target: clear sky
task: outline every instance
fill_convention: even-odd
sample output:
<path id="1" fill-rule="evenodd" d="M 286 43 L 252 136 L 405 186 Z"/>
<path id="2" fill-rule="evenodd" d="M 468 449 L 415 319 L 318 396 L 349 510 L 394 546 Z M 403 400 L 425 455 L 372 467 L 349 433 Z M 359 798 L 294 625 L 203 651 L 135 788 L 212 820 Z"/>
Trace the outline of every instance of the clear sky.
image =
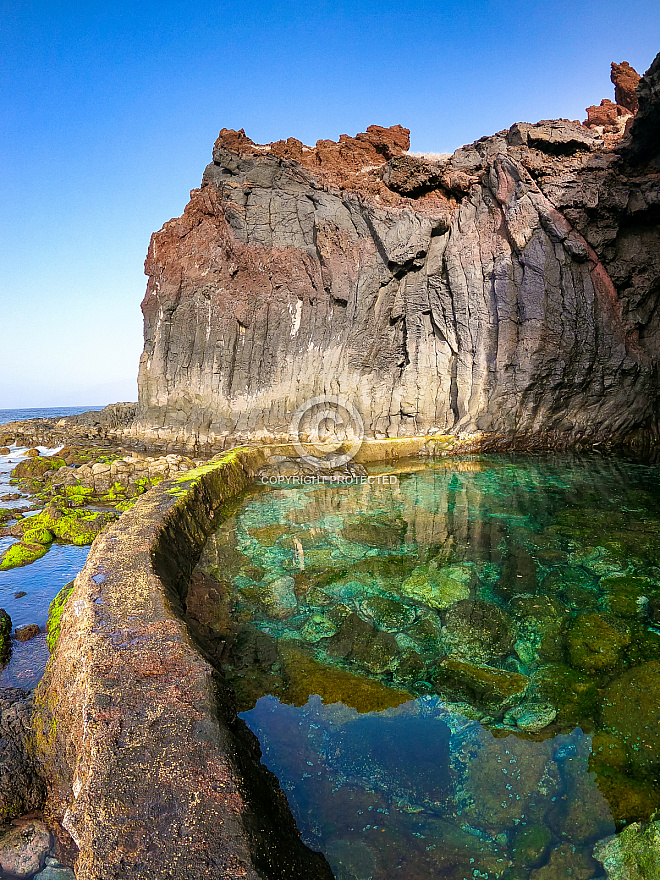
<path id="1" fill-rule="evenodd" d="M 219 128 L 242 128 L 258 143 L 294 136 L 307 143 L 365 130 L 368 124 L 402 124 L 411 129 L 411 150 L 445 152 L 523 120 L 562 117 L 583 119 L 585 106 L 614 95 L 609 79 L 609 62 L 627 60 L 642 73 L 660 50 L 660 5 L 657 0 L 537 2 L 389 0 L 272 0 L 197 2 L 83 2 L 0 0 L 0 315 L 1 321 L 0 408 L 100 404 L 136 398 L 136 376 L 143 335 L 139 305 L 145 288 L 143 265 L 151 233 L 184 209 L 190 189 L 198 186 Z"/>

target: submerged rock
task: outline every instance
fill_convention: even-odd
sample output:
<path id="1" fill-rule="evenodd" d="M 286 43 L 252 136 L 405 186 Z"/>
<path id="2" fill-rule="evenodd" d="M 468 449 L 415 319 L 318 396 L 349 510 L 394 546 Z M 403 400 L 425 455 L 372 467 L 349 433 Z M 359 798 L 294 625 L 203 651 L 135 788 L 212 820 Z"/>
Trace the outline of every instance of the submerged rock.
<path id="1" fill-rule="evenodd" d="M 511 651 L 513 642 L 511 618 L 492 603 L 464 600 L 453 605 L 447 612 L 443 629 L 443 642 L 448 652 L 454 657 L 474 663 L 485 663 L 502 657 Z"/>
<path id="2" fill-rule="evenodd" d="M 562 662 L 564 650 L 563 640 L 569 611 L 557 598 L 542 595 L 538 596 L 519 596 L 511 601 L 509 608 L 514 618 L 514 648 L 523 665 L 527 667 L 537 665 L 541 661 Z"/>
<path id="3" fill-rule="evenodd" d="M 528 697 L 537 701 L 550 703 L 557 711 L 556 721 L 569 730 L 579 725 L 584 731 L 593 730 L 594 718 L 598 709 L 598 696 L 596 683 L 591 676 L 562 664 L 549 664 L 540 668 L 532 677 Z"/>
<path id="4" fill-rule="evenodd" d="M 382 673 L 391 667 L 399 652 L 396 640 L 392 633 L 381 631 L 353 612 L 342 622 L 334 636 L 329 639 L 324 647 L 328 654 L 332 657 L 353 662 L 365 667 L 369 671 L 375 673 Z"/>
<path id="5" fill-rule="evenodd" d="M 588 880 L 593 877 L 597 866 L 589 853 L 571 844 L 563 844 L 552 850 L 547 864 L 532 871 L 530 875 L 530 880 Z"/>
<path id="6" fill-rule="evenodd" d="M 402 595 L 438 610 L 448 609 L 458 601 L 470 598 L 470 584 L 474 575 L 473 570 L 466 566 L 455 565 L 439 567 L 430 564 L 416 568 L 400 587 Z"/>
<path id="7" fill-rule="evenodd" d="M 650 820 L 656 812 L 660 803 L 660 789 L 648 778 L 637 778 L 631 775 L 625 767 L 613 766 L 602 760 L 591 758 L 589 764 L 590 771 L 595 774 L 598 788 L 608 804 L 608 815 L 618 824 Z"/>
<path id="8" fill-rule="evenodd" d="M 405 604 L 383 596 L 372 596 L 365 599 L 361 604 L 361 610 L 366 616 L 370 617 L 378 628 L 395 632 L 402 631 L 415 620 L 415 611 Z"/>
<path id="9" fill-rule="evenodd" d="M 465 767 L 464 793 L 467 798 L 463 814 L 469 825 L 486 830 L 493 835 L 515 829 L 519 832 L 522 820 L 530 825 L 544 824 L 546 811 L 560 788 L 560 777 L 554 757 L 552 741 L 530 742 L 513 735 L 501 739 L 495 738 L 488 730 L 480 729 L 471 740 Z"/>
<path id="10" fill-rule="evenodd" d="M 432 680 L 438 694 L 454 701 L 468 700 L 480 707 L 484 707 L 494 711 L 504 708 L 517 698 L 522 697 L 529 683 L 529 679 L 523 675 L 491 667 L 478 665 L 451 658 L 436 664 L 433 670 Z"/>
<path id="11" fill-rule="evenodd" d="M 644 770 L 660 765 L 660 668 L 660 661 L 653 661 L 625 671 L 606 688 L 602 695 L 601 716 L 603 727 L 613 733 L 623 744 L 629 761 L 633 768 Z"/>
<path id="12" fill-rule="evenodd" d="M 595 613 L 578 615 L 568 633 L 567 646 L 571 664 L 576 669 L 601 671 L 613 668 L 619 661 L 625 648 L 630 644 L 631 639 L 629 630 L 621 621 L 612 615 Z"/>
<path id="13" fill-rule="evenodd" d="M 516 864 L 528 867 L 535 867 L 542 861 L 550 845 L 552 837 L 550 830 L 543 824 L 535 824 L 527 826 L 521 826 L 513 840 L 513 853 Z"/>
<path id="14" fill-rule="evenodd" d="M 515 723 L 518 728 L 525 732 L 534 733 L 538 733 L 552 723 L 555 719 L 557 715 L 557 709 L 550 703 L 528 702 L 520 704 L 510 711 L 504 718 L 505 723 Z"/>
<path id="15" fill-rule="evenodd" d="M 396 707 L 414 698 L 410 692 L 400 689 L 388 687 L 378 682 L 339 668 L 319 662 L 290 643 L 280 643 L 279 652 L 283 665 L 283 673 L 285 684 L 283 700 L 297 706 L 306 705 L 311 694 L 318 694 L 325 704 L 342 703 L 360 713 L 377 712 Z"/>

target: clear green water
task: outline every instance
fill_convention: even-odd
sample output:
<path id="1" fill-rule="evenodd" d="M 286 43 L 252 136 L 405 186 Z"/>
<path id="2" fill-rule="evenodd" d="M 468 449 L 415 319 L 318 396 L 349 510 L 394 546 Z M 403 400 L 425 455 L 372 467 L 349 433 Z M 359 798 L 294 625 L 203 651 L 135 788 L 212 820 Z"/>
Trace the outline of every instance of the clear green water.
<path id="1" fill-rule="evenodd" d="M 592 858 L 593 844 L 636 820 L 648 820 L 660 803 L 660 469 L 602 458 L 496 456 L 408 463 L 395 485 L 313 486 L 257 492 L 241 501 L 209 540 L 190 588 L 186 610 L 193 629 L 213 645 L 235 690 L 241 716 L 259 738 L 265 763 L 279 778 L 306 844 L 325 853 L 338 879 L 420 878 L 539 880 L 604 877 L 602 866 Z"/>

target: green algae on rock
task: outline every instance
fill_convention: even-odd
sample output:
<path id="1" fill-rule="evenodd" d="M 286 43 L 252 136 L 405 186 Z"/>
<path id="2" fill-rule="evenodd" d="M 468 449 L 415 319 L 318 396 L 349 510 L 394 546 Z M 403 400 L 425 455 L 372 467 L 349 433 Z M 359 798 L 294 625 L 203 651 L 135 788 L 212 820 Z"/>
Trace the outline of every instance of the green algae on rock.
<path id="1" fill-rule="evenodd" d="M 651 768 L 660 768 L 660 671 L 660 661 L 655 660 L 625 671 L 610 684 L 603 692 L 601 708 L 602 727 L 614 734 L 624 746 L 630 765 L 638 771 L 646 771 Z"/>
<path id="2" fill-rule="evenodd" d="M 0 571 L 6 571 L 11 569 L 28 565 L 45 555 L 48 551 L 48 547 L 41 543 L 34 543 L 20 542 L 10 546 L 5 552 L 0 560 Z"/>
<path id="3" fill-rule="evenodd" d="M 23 521 L 23 536 L 38 530 L 41 535 L 51 533 L 59 540 L 79 546 L 91 544 L 107 523 L 116 519 L 116 514 L 111 511 L 106 512 L 78 510 L 62 510 L 51 504 L 45 508 L 42 512 L 30 517 Z"/>
<path id="4" fill-rule="evenodd" d="M 34 528 L 24 529 L 22 538 L 24 542 L 28 544 L 36 544 L 49 545 L 54 539 L 54 535 L 49 529 L 39 526 Z"/>
<path id="5" fill-rule="evenodd" d="M 473 701 L 476 706 L 496 712 L 502 710 L 524 694 L 529 683 L 529 678 L 521 674 L 492 667 L 482 666 L 457 659 L 450 658 L 436 664 L 433 671 L 433 680 L 437 693 L 451 699 L 453 695 L 458 695 L 460 699 Z"/>
<path id="6" fill-rule="evenodd" d="M 474 574 L 472 570 L 464 566 L 454 565 L 441 568 L 429 564 L 416 568 L 400 587 L 402 595 L 438 610 L 447 609 L 460 600 L 470 598 L 470 583 L 473 579 Z"/>
<path id="7" fill-rule="evenodd" d="M 607 670 L 616 666 L 631 640 L 629 629 L 624 622 L 614 616 L 603 613 L 578 615 L 568 633 L 568 649 L 571 665 L 577 669 L 596 671 Z"/>
<path id="8" fill-rule="evenodd" d="M 625 828 L 617 835 L 598 842 L 594 848 L 594 856 L 605 868 L 608 880 L 656 880 L 660 863 L 660 822 L 655 821 L 647 825 L 635 823 Z"/>
<path id="9" fill-rule="evenodd" d="M 46 629 L 47 633 L 47 639 L 48 649 L 52 655 L 60 635 L 60 623 L 61 615 L 74 587 L 74 582 L 72 581 L 63 587 L 50 604 L 47 625 Z"/>

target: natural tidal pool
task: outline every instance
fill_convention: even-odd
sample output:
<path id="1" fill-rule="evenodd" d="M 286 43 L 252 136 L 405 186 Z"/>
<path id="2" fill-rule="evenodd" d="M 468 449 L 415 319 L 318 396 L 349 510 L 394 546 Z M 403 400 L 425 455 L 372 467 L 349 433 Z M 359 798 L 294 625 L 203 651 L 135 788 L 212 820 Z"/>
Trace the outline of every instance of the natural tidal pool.
<path id="1" fill-rule="evenodd" d="M 236 695 L 239 713 L 261 743 L 264 763 L 277 775 L 307 845 L 324 853 L 339 880 L 418 878 L 549 880 L 604 877 L 598 842 L 636 821 L 648 821 L 660 805 L 660 469 L 610 458 L 555 456 L 495 456 L 408 462 L 371 473 L 396 475 L 396 482 L 343 486 L 310 485 L 256 491 L 237 502 L 208 541 L 190 585 L 186 611 L 192 630 L 213 649 Z"/>

